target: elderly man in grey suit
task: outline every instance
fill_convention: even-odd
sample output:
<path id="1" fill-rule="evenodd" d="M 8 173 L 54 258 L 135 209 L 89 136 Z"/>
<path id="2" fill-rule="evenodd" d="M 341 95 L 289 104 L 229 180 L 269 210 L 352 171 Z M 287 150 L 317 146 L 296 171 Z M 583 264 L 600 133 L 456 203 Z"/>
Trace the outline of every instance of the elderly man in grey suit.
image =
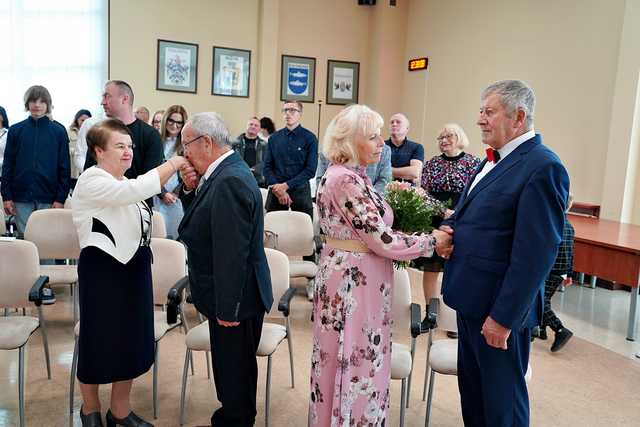
<path id="1" fill-rule="evenodd" d="M 211 419 L 212 425 L 218 427 L 241 427 L 254 425 L 256 410 L 257 365 L 256 354 L 261 335 L 263 319 L 273 302 L 270 274 L 263 245 L 263 212 L 261 194 L 252 173 L 239 155 L 231 149 L 229 131 L 219 115 L 215 113 L 198 113 L 187 122 L 182 132 L 184 155 L 193 166 L 193 170 L 182 174 L 188 194 L 183 197 L 186 212 L 179 228 L 179 238 L 187 245 L 189 262 L 189 281 L 193 300 L 197 310 L 208 318 L 213 359 L 213 369 L 217 395 L 222 407 L 215 411 Z"/>

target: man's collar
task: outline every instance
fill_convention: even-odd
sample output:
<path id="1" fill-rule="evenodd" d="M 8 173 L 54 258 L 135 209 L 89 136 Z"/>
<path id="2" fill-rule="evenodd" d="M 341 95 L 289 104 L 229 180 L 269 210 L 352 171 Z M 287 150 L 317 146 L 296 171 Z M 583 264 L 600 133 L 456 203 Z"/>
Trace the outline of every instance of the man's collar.
<path id="1" fill-rule="evenodd" d="M 230 149 L 219 157 L 213 162 L 211 163 L 205 172 L 202 178 L 200 179 L 208 179 L 216 168 L 222 163 L 222 161 L 234 153 L 234 151 Z"/>
<path id="2" fill-rule="evenodd" d="M 296 126 L 290 129 L 286 126 L 285 125 L 285 129 L 288 131 L 286 132 L 294 133 L 301 127 L 299 122 L 298 124 L 297 122 Z"/>
<path id="3" fill-rule="evenodd" d="M 504 146 L 497 150 L 500 154 L 500 158 L 504 158 L 510 153 L 523 143 L 535 136 L 535 131 L 532 127 L 532 129 L 517 137 L 513 139 L 506 144 Z"/>
<path id="4" fill-rule="evenodd" d="M 390 136 L 389 140 L 391 144 L 397 147 L 401 147 L 408 139 L 407 140 L 407 136 L 404 137 L 399 145 L 396 145 L 392 136 Z"/>

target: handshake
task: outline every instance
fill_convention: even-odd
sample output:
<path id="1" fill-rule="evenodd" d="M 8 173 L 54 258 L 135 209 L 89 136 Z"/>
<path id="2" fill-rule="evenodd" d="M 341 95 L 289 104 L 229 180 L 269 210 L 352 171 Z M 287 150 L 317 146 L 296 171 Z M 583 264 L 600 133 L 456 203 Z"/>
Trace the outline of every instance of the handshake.
<path id="1" fill-rule="evenodd" d="M 450 226 L 444 225 L 437 229 L 434 230 L 430 233 L 436 238 L 436 245 L 435 250 L 438 255 L 445 259 L 449 259 L 454 248 L 453 241 L 453 236 L 454 230 Z"/>

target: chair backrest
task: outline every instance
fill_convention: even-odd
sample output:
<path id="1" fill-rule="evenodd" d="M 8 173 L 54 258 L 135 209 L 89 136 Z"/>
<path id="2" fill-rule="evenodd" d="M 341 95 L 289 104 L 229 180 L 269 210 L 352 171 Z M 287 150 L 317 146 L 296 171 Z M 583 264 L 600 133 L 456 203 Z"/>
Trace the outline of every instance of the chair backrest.
<path id="1" fill-rule="evenodd" d="M 26 227 L 24 239 L 32 242 L 36 245 L 40 259 L 78 259 L 80 252 L 77 230 L 72 219 L 72 210 L 68 209 L 44 209 L 35 211 L 29 216 Z"/>
<path id="2" fill-rule="evenodd" d="M 393 284 L 391 290 L 393 295 L 392 302 L 392 308 L 393 326 L 392 331 L 395 336 L 397 330 L 400 335 L 405 335 L 409 332 L 411 319 L 410 316 L 410 308 L 412 300 L 411 295 L 411 287 L 408 273 L 406 269 L 399 270 L 394 268 Z"/>
<path id="3" fill-rule="evenodd" d="M 284 253 L 274 249 L 265 248 L 265 251 L 270 271 L 270 276 L 272 284 L 272 289 L 274 301 L 270 311 L 266 316 L 267 318 L 280 317 L 283 315 L 278 310 L 278 303 L 282 296 L 290 287 L 289 280 L 289 259 Z"/>
<path id="4" fill-rule="evenodd" d="M 266 208 L 265 210 L 266 205 L 266 201 L 268 196 L 269 190 L 264 188 L 260 188 L 261 195 L 262 197 L 263 210 L 266 214 Z"/>
<path id="5" fill-rule="evenodd" d="M 167 234 L 165 222 L 163 217 L 161 213 L 157 211 L 154 211 L 152 217 L 152 238 L 166 238 Z"/>
<path id="6" fill-rule="evenodd" d="M 439 329 L 453 332 L 457 332 L 457 316 L 456 311 L 451 308 L 445 304 L 442 298 L 442 295 L 439 296 L 440 302 L 439 309 L 439 313 L 437 321 L 438 327 Z"/>
<path id="7" fill-rule="evenodd" d="M 29 292 L 39 276 L 40 267 L 39 262 L 38 251 L 34 243 L 23 240 L 15 240 L 11 241 L 0 241 L 0 307 L 25 307 L 31 304 L 28 299 Z"/>
<path id="8" fill-rule="evenodd" d="M 313 221 L 312 219 L 313 224 L 314 236 L 320 236 L 320 226 L 319 215 L 317 205 L 314 201 L 313 203 Z"/>
<path id="9" fill-rule="evenodd" d="M 293 211 L 273 211 L 266 213 L 264 221 L 264 227 L 265 231 L 270 231 L 276 234 L 277 238 L 277 249 L 289 256 L 301 256 L 312 255 L 314 251 L 314 234 L 312 221 L 310 216 L 305 213 Z"/>
<path id="10" fill-rule="evenodd" d="M 153 253 L 152 276 L 154 299 L 154 304 L 166 304 L 169 289 L 175 285 L 177 281 L 184 277 L 187 273 L 186 266 L 186 253 L 184 245 L 177 241 L 161 238 L 151 238 L 151 248 Z"/>
<path id="11" fill-rule="evenodd" d="M 2 197 L 0 195 L 0 235 L 4 235 L 6 232 L 6 220 L 4 212 Z"/>

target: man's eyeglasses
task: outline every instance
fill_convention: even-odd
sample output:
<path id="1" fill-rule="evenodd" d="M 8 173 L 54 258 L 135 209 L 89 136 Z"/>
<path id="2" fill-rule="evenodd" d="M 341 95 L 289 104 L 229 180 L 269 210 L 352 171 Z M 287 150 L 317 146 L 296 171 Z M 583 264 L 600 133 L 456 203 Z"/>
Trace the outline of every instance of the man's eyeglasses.
<path id="1" fill-rule="evenodd" d="M 180 121 L 174 120 L 170 118 L 168 118 L 166 122 L 168 126 L 169 125 L 175 125 L 179 127 L 181 127 L 184 125 L 184 121 Z"/>
<path id="2" fill-rule="evenodd" d="M 205 134 L 202 135 L 195 138 L 190 141 L 186 142 L 182 142 L 181 145 L 184 151 L 185 150 L 186 150 L 190 144 L 191 144 L 201 138 L 205 136 Z"/>
<path id="3" fill-rule="evenodd" d="M 300 112 L 301 111 L 295 108 L 283 108 L 282 111 L 282 113 L 288 113 L 292 114 L 298 112 Z"/>

